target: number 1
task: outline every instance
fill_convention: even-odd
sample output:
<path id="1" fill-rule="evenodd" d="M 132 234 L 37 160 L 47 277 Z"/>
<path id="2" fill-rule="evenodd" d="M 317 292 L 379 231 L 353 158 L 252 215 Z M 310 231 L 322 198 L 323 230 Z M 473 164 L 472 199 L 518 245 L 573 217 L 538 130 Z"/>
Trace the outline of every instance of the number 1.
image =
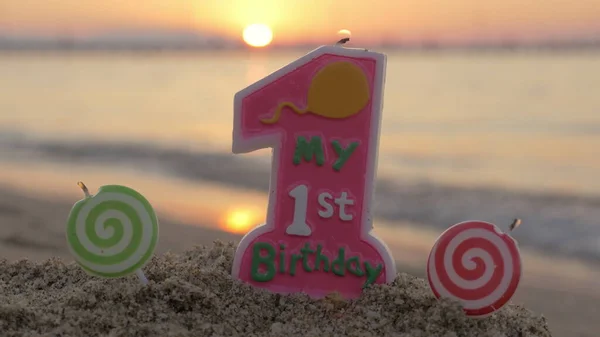
<path id="1" fill-rule="evenodd" d="M 310 236 L 311 232 L 311 229 L 306 222 L 307 213 L 308 195 L 308 187 L 305 185 L 298 185 L 288 193 L 290 197 L 294 198 L 294 206 L 293 219 L 292 224 L 289 225 L 286 230 L 286 233 L 291 235 L 306 236 Z"/>

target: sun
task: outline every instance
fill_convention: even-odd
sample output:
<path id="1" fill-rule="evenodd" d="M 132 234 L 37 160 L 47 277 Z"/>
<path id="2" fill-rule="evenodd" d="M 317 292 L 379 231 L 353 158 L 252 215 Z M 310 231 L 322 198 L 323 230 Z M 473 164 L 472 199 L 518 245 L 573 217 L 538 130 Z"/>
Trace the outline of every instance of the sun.
<path id="1" fill-rule="evenodd" d="M 264 47 L 268 45 L 272 42 L 273 38 L 273 33 L 271 29 L 267 25 L 261 24 L 252 24 L 243 29 L 243 39 L 248 46 L 257 47 Z"/>

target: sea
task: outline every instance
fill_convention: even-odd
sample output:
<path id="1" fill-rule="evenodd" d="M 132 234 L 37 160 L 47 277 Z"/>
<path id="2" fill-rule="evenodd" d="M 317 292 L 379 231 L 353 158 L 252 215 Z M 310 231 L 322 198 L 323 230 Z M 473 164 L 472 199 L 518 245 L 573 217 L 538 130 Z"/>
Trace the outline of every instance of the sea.
<path id="1" fill-rule="evenodd" d="M 445 228 L 465 220 L 487 220 L 506 230 L 515 217 L 522 219 L 522 225 L 511 233 L 522 248 L 547 256 L 562 256 L 600 264 L 600 51 L 428 52 L 389 51 L 376 189 L 374 197 L 375 229 L 384 232 L 386 241 L 428 247 Z M 223 219 L 233 210 L 250 209 L 261 222 L 265 215 L 272 153 L 267 149 L 247 154 L 231 154 L 233 94 L 308 52 L 300 50 L 282 52 L 229 52 L 85 53 L 0 53 L 0 184 L 49 197 L 77 201 L 82 195 L 75 182 L 82 180 L 94 191 L 99 185 L 124 184 L 142 191 L 161 212 L 185 224 L 222 228 Z"/>

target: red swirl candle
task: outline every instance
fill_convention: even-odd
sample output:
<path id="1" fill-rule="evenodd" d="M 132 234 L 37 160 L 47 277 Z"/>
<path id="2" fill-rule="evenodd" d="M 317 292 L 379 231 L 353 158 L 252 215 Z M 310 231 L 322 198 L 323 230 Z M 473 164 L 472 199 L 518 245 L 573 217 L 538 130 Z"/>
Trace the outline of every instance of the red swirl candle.
<path id="1" fill-rule="evenodd" d="M 493 224 L 481 221 L 467 221 L 455 225 L 446 230 L 438 239 L 430 252 L 427 271 L 429 284 L 436 298 L 446 297 L 455 299 L 461 303 L 466 314 L 472 317 L 484 317 L 502 308 L 512 297 L 518 287 L 522 272 L 522 265 L 519 250 L 516 241 Z"/>

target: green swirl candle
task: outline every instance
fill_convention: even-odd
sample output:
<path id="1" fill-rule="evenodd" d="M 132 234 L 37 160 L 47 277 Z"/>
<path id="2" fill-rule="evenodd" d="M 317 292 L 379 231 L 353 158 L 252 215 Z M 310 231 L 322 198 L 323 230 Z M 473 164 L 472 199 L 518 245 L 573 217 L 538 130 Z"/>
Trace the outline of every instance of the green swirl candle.
<path id="1" fill-rule="evenodd" d="M 142 282 L 147 284 L 147 280 L 141 270 L 153 255 L 158 239 L 158 221 L 153 208 L 146 198 L 136 191 L 128 187 L 117 185 L 108 185 L 100 187 L 96 195 L 90 195 L 84 184 L 80 182 L 78 184 L 85 193 L 85 198 L 76 203 L 69 214 L 66 233 L 69 249 L 75 260 L 85 271 L 92 275 L 101 277 L 112 278 L 121 277 L 136 273 Z"/>

